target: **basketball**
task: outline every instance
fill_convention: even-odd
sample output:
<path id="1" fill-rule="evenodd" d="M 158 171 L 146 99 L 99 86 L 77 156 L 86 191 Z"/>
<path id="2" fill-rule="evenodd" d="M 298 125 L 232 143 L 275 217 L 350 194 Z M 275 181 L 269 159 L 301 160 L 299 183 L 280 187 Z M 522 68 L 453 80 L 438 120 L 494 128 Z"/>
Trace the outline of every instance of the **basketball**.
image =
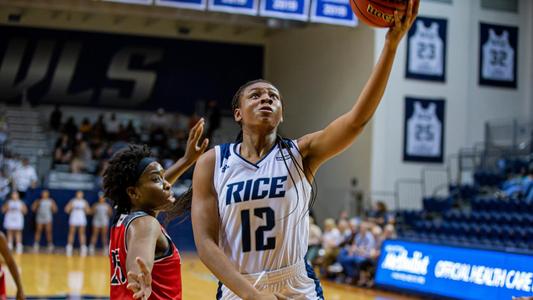
<path id="1" fill-rule="evenodd" d="M 358 18 L 360 20 L 370 26 L 383 28 L 390 27 L 394 24 L 394 11 L 398 10 L 400 14 L 400 17 L 402 17 L 408 5 L 408 0 L 350 0 L 350 4 L 353 11 Z"/>

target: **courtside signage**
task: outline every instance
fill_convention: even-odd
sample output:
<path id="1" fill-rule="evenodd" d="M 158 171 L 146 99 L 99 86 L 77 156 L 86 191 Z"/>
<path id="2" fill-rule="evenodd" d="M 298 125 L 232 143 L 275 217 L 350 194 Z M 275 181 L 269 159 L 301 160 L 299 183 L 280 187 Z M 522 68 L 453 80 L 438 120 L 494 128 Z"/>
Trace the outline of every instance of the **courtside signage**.
<path id="1" fill-rule="evenodd" d="M 314 22 L 355 27 L 357 24 L 357 20 L 354 13 L 352 11 L 350 5 L 349 0 L 313 0 L 312 2 L 310 19 Z"/>
<path id="2" fill-rule="evenodd" d="M 131 4 L 136 4 L 151 5 L 153 2 L 153 0 L 105 0 L 103 1 L 112 2 L 117 2 Z"/>
<path id="3" fill-rule="evenodd" d="M 251 15 L 257 15 L 258 11 L 258 0 L 208 0 L 208 10 L 213 11 L 225 12 L 229 13 Z"/>
<path id="4" fill-rule="evenodd" d="M 205 10 L 206 8 L 206 0 L 155 0 L 155 4 L 158 5 L 163 6 L 167 6 L 179 8 L 182 8 L 198 10 Z"/>
<path id="5" fill-rule="evenodd" d="M 465 299 L 510 299 L 514 297 L 533 296 L 533 256 L 495 251 L 443 246 L 395 240 L 388 240 L 383 243 L 377 269 L 375 283 L 381 286 L 415 291 L 416 292 Z"/>
<path id="6" fill-rule="evenodd" d="M 308 17 L 310 0 L 261 0 L 260 9 L 260 15 L 266 17 L 272 17 L 284 19 L 289 19 L 303 21 L 307 21 Z"/>

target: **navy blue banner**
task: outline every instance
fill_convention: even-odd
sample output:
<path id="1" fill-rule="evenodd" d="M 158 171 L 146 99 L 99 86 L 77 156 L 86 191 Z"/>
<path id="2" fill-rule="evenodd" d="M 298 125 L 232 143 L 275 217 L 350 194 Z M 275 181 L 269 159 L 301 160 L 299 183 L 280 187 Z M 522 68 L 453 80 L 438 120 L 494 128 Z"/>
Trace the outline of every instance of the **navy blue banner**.
<path id="1" fill-rule="evenodd" d="M 388 240 L 383 243 L 377 269 L 375 281 L 377 285 L 415 291 L 416 292 L 463 299 L 511 299 L 515 297 L 533 296 L 533 256 L 515 254 L 503 252 L 466 248 L 452 247 L 395 240 Z"/>
<path id="2" fill-rule="evenodd" d="M 21 103 L 22 95 L 26 92 L 27 99 L 32 105 L 47 104 L 56 104 L 124 108 L 131 109 L 154 110 L 161 107 L 171 111 L 180 111 L 187 114 L 193 113 L 197 100 L 209 101 L 213 100 L 218 101 L 221 108 L 229 108 L 233 94 L 244 82 L 263 77 L 263 46 L 228 44 L 171 39 L 152 38 L 110 34 L 38 29 L 0 26 L 0 91 L 0 101 L 14 104 Z"/>
<path id="3" fill-rule="evenodd" d="M 102 0 L 104 1 L 113 2 L 117 2 L 131 4 L 136 4 L 151 5 L 153 2 L 153 0 Z"/>
<path id="4" fill-rule="evenodd" d="M 310 0 L 262 0 L 260 7 L 260 16 L 268 17 L 272 17 L 284 19 L 290 19 L 294 20 L 307 21 L 308 19 L 309 8 Z"/>
<path id="5" fill-rule="evenodd" d="M 258 0 L 208 0 L 208 10 L 213 11 L 217 11 L 237 14 L 256 15 L 258 14 Z"/>
<path id="6" fill-rule="evenodd" d="M 179 8 L 182 8 L 198 10 L 205 10 L 206 8 L 206 0 L 155 0 L 155 4 L 158 5 L 163 6 L 167 6 Z"/>
<path id="7" fill-rule="evenodd" d="M 313 0 L 311 10 L 311 14 L 310 19 L 314 22 L 348 26 L 355 27 L 357 24 L 357 19 L 351 9 L 350 5 L 349 0 Z"/>

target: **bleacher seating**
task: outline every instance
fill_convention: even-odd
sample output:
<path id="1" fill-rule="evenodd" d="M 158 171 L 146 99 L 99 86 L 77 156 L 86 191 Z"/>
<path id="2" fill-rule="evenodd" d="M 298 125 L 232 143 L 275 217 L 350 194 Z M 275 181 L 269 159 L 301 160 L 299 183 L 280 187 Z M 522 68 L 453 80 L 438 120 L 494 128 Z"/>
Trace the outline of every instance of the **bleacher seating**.
<path id="1" fill-rule="evenodd" d="M 427 197 L 423 199 L 423 211 L 401 211 L 397 213 L 398 224 L 398 233 L 401 237 L 418 241 L 472 247 L 478 247 L 517 252 L 533 253 L 533 202 L 526 197 L 528 192 L 511 195 L 506 195 L 501 192 L 506 182 L 504 178 L 511 178 L 508 172 L 514 172 L 523 176 L 523 169 L 530 163 L 518 160 L 512 160 L 505 164 L 505 176 L 499 172 L 479 171 L 474 173 L 475 185 L 465 186 L 457 185 L 449 187 L 450 197 Z"/>

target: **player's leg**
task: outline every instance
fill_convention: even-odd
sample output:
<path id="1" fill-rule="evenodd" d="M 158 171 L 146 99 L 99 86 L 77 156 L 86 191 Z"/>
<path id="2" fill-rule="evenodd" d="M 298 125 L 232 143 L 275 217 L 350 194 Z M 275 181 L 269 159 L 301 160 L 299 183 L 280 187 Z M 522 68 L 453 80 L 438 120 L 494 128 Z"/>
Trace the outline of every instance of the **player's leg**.
<path id="1" fill-rule="evenodd" d="M 80 243 L 80 255 L 82 256 L 86 256 L 87 254 L 86 238 L 85 234 L 85 230 L 86 226 L 79 226 L 78 229 L 78 236 Z"/>

